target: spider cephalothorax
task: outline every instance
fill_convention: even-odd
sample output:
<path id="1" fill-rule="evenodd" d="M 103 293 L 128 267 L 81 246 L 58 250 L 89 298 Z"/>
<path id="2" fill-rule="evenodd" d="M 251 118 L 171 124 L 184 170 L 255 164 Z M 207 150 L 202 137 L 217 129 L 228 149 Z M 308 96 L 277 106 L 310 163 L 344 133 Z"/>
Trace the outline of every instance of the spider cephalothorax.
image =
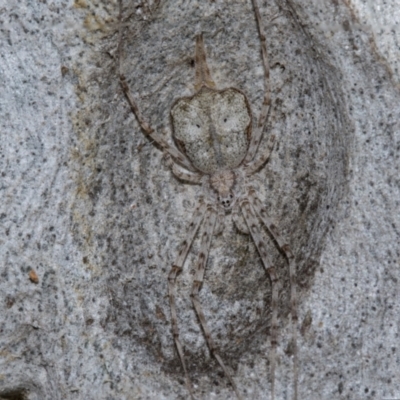
<path id="1" fill-rule="evenodd" d="M 234 171 L 230 170 L 219 171 L 210 176 L 210 185 L 212 189 L 217 195 L 217 201 L 223 206 L 225 210 L 230 210 L 233 206 L 235 202 L 236 198 L 235 193 L 236 175 Z"/>

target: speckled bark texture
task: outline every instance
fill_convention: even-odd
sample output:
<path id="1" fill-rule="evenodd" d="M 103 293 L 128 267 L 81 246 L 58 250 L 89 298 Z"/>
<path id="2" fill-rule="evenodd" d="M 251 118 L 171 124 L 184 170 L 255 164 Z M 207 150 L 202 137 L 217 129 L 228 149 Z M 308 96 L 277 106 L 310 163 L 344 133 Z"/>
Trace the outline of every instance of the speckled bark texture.
<path id="1" fill-rule="evenodd" d="M 188 396 L 171 332 L 167 277 L 196 205 L 198 187 L 176 180 L 164 163 L 161 151 L 142 133 L 119 86 L 116 60 L 118 40 L 118 3 L 94 1 L 1 2 L 0 7 L 1 142 L 0 147 L 0 399 L 184 399 Z M 400 99 L 398 64 L 399 60 L 396 0 L 374 2 L 310 0 L 258 1 L 265 27 L 271 68 L 272 106 L 265 135 L 276 135 L 276 144 L 268 164 L 251 178 L 273 221 L 290 244 L 296 258 L 299 313 L 299 399 L 400 399 L 400 301 L 399 134 Z M 256 24 L 250 1 L 156 1 L 148 2 L 124 0 L 124 40 L 122 69 L 144 117 L 170 142 L 170 109 L 177 99 L 193 95 L 195 35 L 203 32 L 210 71 L 218 88 L 235 87 L 248 97 L 254 125 L 263 99 L 263 70 Z M 245 399 L 269 399 L 270 373 L 268 362 L 271 286 L 250 236 L 237 232 L 228 215 L 223 233 L 214 237 L 200 299 L 217 346 L 232 369 L 236 384 Z M 197 239 L 177 284 L 178 323 L 197 399 L 232 399 L 233 391 L 209 351 L 190 300 L 195 261 L 200 251 Z M 270 239 L 267 245 L 281 282 L 276 377 L 276 399 L 290 399 L 293 390 L 288 268 L 284 258 Z"/>

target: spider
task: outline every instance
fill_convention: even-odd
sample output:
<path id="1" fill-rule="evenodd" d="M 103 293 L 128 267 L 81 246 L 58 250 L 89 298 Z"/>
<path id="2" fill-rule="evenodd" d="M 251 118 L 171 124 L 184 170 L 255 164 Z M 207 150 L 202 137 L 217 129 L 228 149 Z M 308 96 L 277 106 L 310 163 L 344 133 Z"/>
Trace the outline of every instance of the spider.
<path id="1" fill-rule="evenodd" d="M 296 335 L 297 317 L 294 256 L 289 246 L 281 237 L 276 227 L 269 218 L 266 210 L 256 195 L 256 191 L 246 180 L 265 165 L 273 149 L 275 135 L 270 135 L 266 151 L 256 154 L 263 135 L 270 107 L 270 90 L 269 67 L 266 40 L 257 1 L 252 0 L 261 46 L 264 72 L 264 99 L 256 128 L 252 130 L 252 116 L 250 106 L 245 94 L 235 88 L 217 89 L 209 71 L 202 33 L 196 36 L 195 57 L 195 92 L 192 96 L 178 99 L 171 108 L 171 117 L 174 145 L 168 144 L 142 116 L 120 67 L 122 55 L 122 31 L 121 27 L 118 48 L 120 85 L 143 132 L 153 140 L 163 151 L 168 165 L 174 175 L 182 181 L 202 185 L 202 191 L 185 239 L 168 275 L 168 287 L 171 315 L 172 332 L 178 355 L 184 371 L 187 390 L 193 400 L 194 395 L 185 360 L 183 348 L 179 334 L 177 314 L 175 302 L 177 277 L 181 272 L 195 237 L 199 235 L 201 243 L 191 294 L 192 302 L 205 336 L 210 352 L 216 359 L 229 380 L 238 399 L 242 398 L 232 375 L 222 359 L 214 342 L 198 296 L 202 285 L 212 237 L 223 229 L 222 219 L 230 212 L 238 231 L 251 235 L 271 283 L 271 323 L 270 334 L 271 344 L 270 359 L 271 381 L 271 399 L 274 399 L 276 351 L 278 328 L 278 305 L 279 283 L 275 269 L 268 256 L 262 230 L 266 227 L 278 248 L 286 257 L 289 267 L 291 313 L 294 349 L 294 385 L 293 398 L 297 400 L 297 354 Z M 122 22 L 122 0 L 120 0 L 120 22 Z"/>

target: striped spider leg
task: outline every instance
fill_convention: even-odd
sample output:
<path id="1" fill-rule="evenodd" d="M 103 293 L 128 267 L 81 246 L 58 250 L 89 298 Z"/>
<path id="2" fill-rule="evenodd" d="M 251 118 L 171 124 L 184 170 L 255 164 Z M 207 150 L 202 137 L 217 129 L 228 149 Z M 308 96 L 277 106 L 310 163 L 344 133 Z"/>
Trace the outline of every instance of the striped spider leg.
<path id="1" fill-rule="evenodd" d="M 275 269 L 269 258 L 266 248 L 265 242 L 262 237 L 260 224 L 248 199 L 244 197 L 239 206 L 248 228 L 248 230 L 254 242 L 259 253 L 266 271 L 270 279 L 272 292 L 271 301 L 271 312 L 272 310 L 270 335 L 271 341 L 270 361 L 271 379 L 271 399 L 274 399 L 275 387 L 275 373 L 276 351 L 278 332 L 278 319 L 277 315 L 278 307 L 278 293 L 279 295 L 278 281 Z"/>
<path id="2" fill-rule="evenodd" d="M 245 194 L 235 205 L 233 212 L 236 217 L 234 221 L 238 229 L 243 232 L 251 235 L 259 253 L 266 271 L 270 277 L 272 290 L 271 303 L 271 312 L 272 310 L 270 335 L 271 339 L 270 366 L 271 372 L 271 399 L 274 399 L 275 385 L 276 348 L 278 340 L 278 321 L 277 317 L 278 303 L 278 297 L 280 286 L 275 269 L 268 256 L 264 240 L 261 233 L 263 226 L 267 229 L 280 251 L 284 253 L 289 265 L 290 300 L 291 320 L 293 351 L 293 362 L 294 366 L 293 377 L 293 399 L 297 400 L 298 394 L 298 369 L 297 346 L 297 326 L 298 322 L 295 278 L 296 270 L 294 262 L 294 256 L 289 246 L 282 238 L 276 227 L 268 216 L 267 211 L 260 201 L 256 196 L 254 188 L 250 187 L 246 196 Z M 239 208 L 247 225 L 245 227 L 239 216 Z"/>
<path id="3" fill-rule="evenodd" d="M 249 192 L 249 198 L 253 208 L 255 210 L 258 217 L 267 229 L 282 252 L 284 253 L 289 264 L 290 301 L 291 323 L 292 332 L 294 375 L 293 382 L 294 384 L 293 399 L 297 400 L 298 388 L 298 366 L 297 343 L 297 328 L 298 322 L 297 305 L 296 282 L 295 284 L 296 273 L 295 258 L 290 247 L 282 238 L 275 225 L 267 215 L 267 211 L 263 206 L 260 200 L 255 195 L 255 191 L 251 188 Z"/>
<path id="4" fill-rule="evenodd" d="M 169 145 L 150 125 L 142 116 L 136 102 L 131 93 L 127 82 L 119 67 L 120 84 L 132 110 L 143 132 L 151 138 L 164 152 L 167 165 L 175 176 L 183 181 L 202 185 L 202 191 L 185 239 L 181 246 L 168 277 L 168 286 L 171 315 L 172 332 L 177 352 L 184 371 L 186 384 L 190 397 L 194 400 L 194 393 L 185 360 L 183 346 L 180 339 L 176 306 L 176 278 L 182 271 L 193 242 L 198 234 L 201 244 L 191 295 L 192 303 L 201 325 L 211 355 L 215 357 L 226 376 L 229 380 L 238 399 L 242 398 L 229 369 L 223 361 L 212 337 L 212 331 L 207 324 L 199 297 L 208 257 L 212 236 L 222 231 L 224 215 L 231 213 L 233 220 L 239 231 L 251 235 L 271 283 L 271 348 L 270 357 L 271 379 L 271 400 L 275 395 L 275 377 L 276 349 L 278 333 L 278 306 L 279 284 L 276 270 L 269 259 L 262 233 L 264 228 L 269 232 L 278 247 L 288 260 L 291 289 L 291 314 L 295 346 L 294 363 L 294 399 L 297 400 L 297 359 L 296 328 L 297 322 L 294 257 L 288 245 L 281 238 L 276 228 L 267 216 L 265 208 L 256 196 L 253 188 L 247 184 L 247 178 L 259 170 L 268 160 L 273 147 L 275 136 L 270 134 L 265 152 L 258 151 L 268 117 L 270 105 L 269 67 L 265 34 L 256 0 L 252 0 L 260 41 L 264 72 L 264 97 L 259 118 L 253 132 L 251 126 L 252 116 L 249 103 L 245 95 L 236 88 L 217 89 L 208 68 L 202 34 L 196 37 L 194 95 L 178 99 L 171 108 L 171 117 L 174 145 Z M 122 57 L 122 29 L 121 27 L 118 48 L 119 64 Z M 120 0 L 120 20 L 122 28 L 122 8 Z"/>
<path id="5" fill-rule="evenodd" d="M 174 165 L 177 163 L 191 171 L 193 170 L 190 162 L 181 151 L 167 143 L 161 135 L 155 131 L 142 115 L 136 102 L 131 92 L 125 77 L 121 70 L 122 50 L 123 33 L 122 14 L 122 0 L 119 0 L 119 35 L 117 52 L 118 66 L 118 72 L 120 84 L 127 99 L 132 111 L 136 118 L 143 132 L 148 136 L 162 149 L 165 154 L 175 160 Z M 174 169 L 178 169 L 178 167 L 174 167 L 173 170 L 174 174 Z"/>
<path id="6" fill-rule="evenodd" d="M 194 399 L 192 385 L 188 373 L 184 356 L 183 347 L 180 340 L 177 315 L 175 302 L 176 288 L 176 279 L 178 274 L 182 271 L 184 263 L 200 225 L 204 218 L 207 208 L 203 198 L 200 198 L 199 203 L 194 213 L 194 215 L 189 227 L 186 238 L 182 244 L 177 257 L 172 267 L 168 276 L 168 284 L 171 318 L 172 331 L 175 343 L 182 366 L 184 370 L 186 385 L 191 398 Z M 212 225 L 210 234 L 212 235 L 212 230 L 214 229 L 214 225 Z M 207 234 L 208 236 L 208 232 L 203 232 Z M 206 259 L 208 257 L 202 257 Z"/>
<path id="7" fill-rule="evenodd" d="M 185 373 L 185 379 L 187 388 L 192 399 L 194 398 L 192 385 L 188 373 L 184 356 L 183 347 L 180 340 L 175 300 L 176 294 L 176 280 L 177 276 L 182 270 L 186 259 L 197 232 L 200 228 L 200 235 L 201 245 L 191 293 L 192 302 L 205 336 L 211 354 L 215 357 L 231 384 L 238 399 L 242 399 L 240 394 L 228 368 L 224 363 L 213 340 L 200 302 L 199 293 L 203 282 L 212 236 L 219 233 L 215 231 L 221 208 L 211 204 L 206 204 L 201 196 L 188 230 L 186 238 L 181 245 L 178 255 L 170 271 L 168 278 L 168 283 L 171 313 L 171 321 L 173 334 L 179 357 Z M 199 227 L 203 222 L 203 226 Z"/>

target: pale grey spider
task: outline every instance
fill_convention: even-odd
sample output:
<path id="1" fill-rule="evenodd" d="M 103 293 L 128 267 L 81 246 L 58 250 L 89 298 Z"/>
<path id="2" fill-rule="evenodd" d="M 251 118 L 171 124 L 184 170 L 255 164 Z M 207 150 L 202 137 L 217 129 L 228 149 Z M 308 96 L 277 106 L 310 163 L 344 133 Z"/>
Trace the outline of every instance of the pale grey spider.
<path id="1" fill-rule="evenodd" d="M 290 295 L 294 350 L 294 399 L 297 399 L 297 354 L 296 335 L 297 317 L 294 256 L 288 245 L 281 237 L 276 228 L 267 215 L 267 211 L 257 197 L 255 189 L 247 182 L 247 178 L 260 169 L 267 161 L 273 148 L 274 136 L 270 135 L 266 151 L 256 155 L 266 123 L 270 105 L 269 66 L 265 36 L 258 6 L 256 0 L 252 0 L 260 39 L 264 71 L 264 80 L 265 92 L 260 116 L 255 131 L 251 126 L 252 117 L 249 103 L 244 93 L 235 88 L 217 89 L 208 69 L 202 34 L 196 37 L 195 63 L 196 67 L 195 82 L 195 92 L 193 96 L 179 99 L 173 105 L 171 111 L 174 146 L 169 145 L 150 125 L 142 116 L 123 75 L 120 70 L 120 83 L 143 132 L 162 148 L 173 174 L 183 181 L 203 185 L 203 190 L 185 239 L 168 276 L 168 281 L 172 329 L 174 340 L 185 375 L 186 385 L 191 397 L 195 398 L 185 361 L 183 347 L 179 337 L 178 322 L 175 302 L 176 292 L 176 278 L 182 269 L 194 239 L 200 227 L 201 246 L 191 294 L 192 301 L 211 353 L 217 360 L 231 384 L 238 399 L 242 398 L 230 372 L 220 356 L 212 338 L 199 298 L 212 237 L 222 225 L 221 220 L 225 214 L 231 212 L 235 224 L 240 231 L 252 236 L 272 285 L 271 308 L 272 312 L 270 333 L 271 341 L 270 363 L 271 373 L 271 398 L 274 399 L 275 381 L 275 366 L 278 325 L 278 302 L 279 284 L 275 269 L 268 256 L 265 241 L 261 233 L 264 225 L 288 260 L 291 291 Z M 122 29 L 121 27 L 118 54 L 120 61 L 122 56 Z M 120 21 L 122 26 L 122 8 L 120 0 Z"/>

